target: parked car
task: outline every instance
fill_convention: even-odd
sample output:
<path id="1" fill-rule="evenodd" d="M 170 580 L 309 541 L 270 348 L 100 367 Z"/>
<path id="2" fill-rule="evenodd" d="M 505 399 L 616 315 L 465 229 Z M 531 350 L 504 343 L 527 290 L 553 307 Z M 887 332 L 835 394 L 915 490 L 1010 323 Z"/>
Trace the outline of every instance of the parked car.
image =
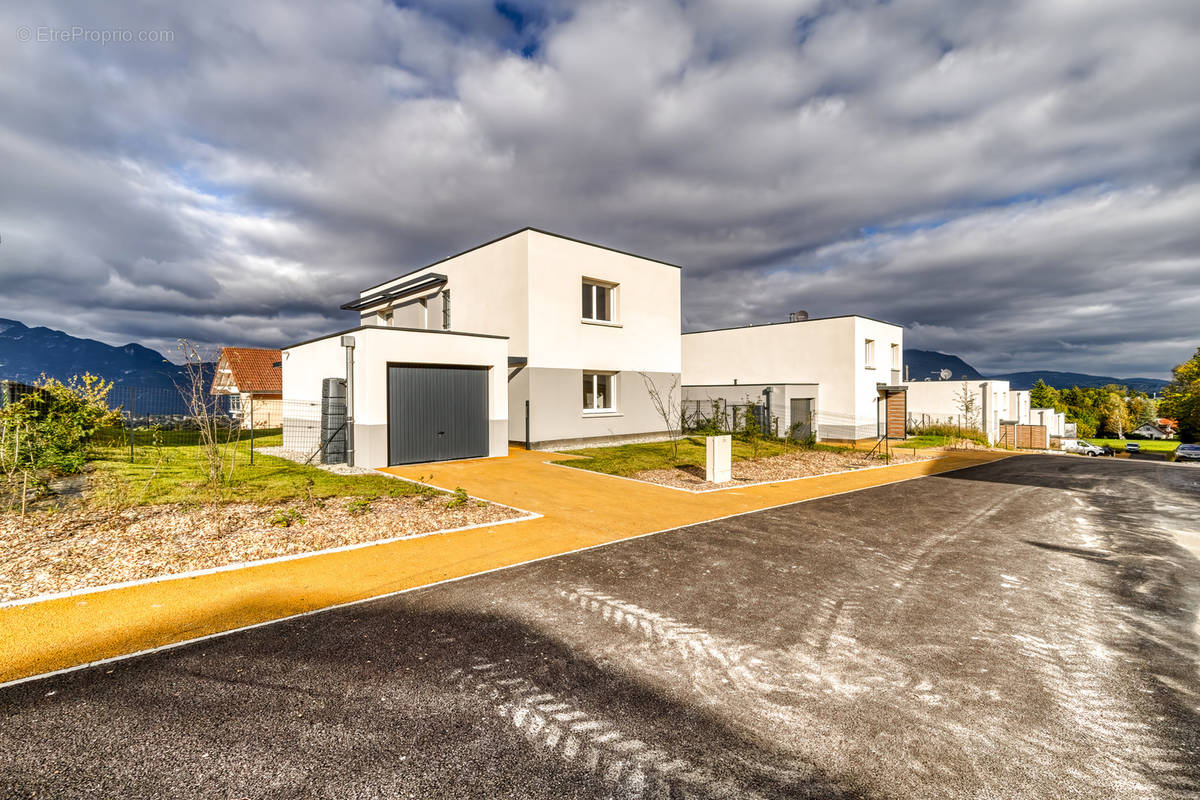
<path id="1" fill-rule="evenodd" d="M 1190 460 L 1200 461 L 1200 444 L 1180 444 L 1175 452 L 1175 461 Z"/>
<path id="2" fill-rule="evenodd" d="M 1062 441 L 1062 450 L 1066 452 L 1091 456 L 1093 457 L 1106 454 L 1104 448 L 1092 444 L 1084 440 L 1075 440 L 1067 439 Z M 1110 449 L 1108 454 L 1112 454 Z"/>
<path id="3" fill-rule="evenodd" d="M 1140 453 L 1140 444 L 1136 442 L 1127 442 L 1125 445 L 1125 451 L 1128 453 Z"/>

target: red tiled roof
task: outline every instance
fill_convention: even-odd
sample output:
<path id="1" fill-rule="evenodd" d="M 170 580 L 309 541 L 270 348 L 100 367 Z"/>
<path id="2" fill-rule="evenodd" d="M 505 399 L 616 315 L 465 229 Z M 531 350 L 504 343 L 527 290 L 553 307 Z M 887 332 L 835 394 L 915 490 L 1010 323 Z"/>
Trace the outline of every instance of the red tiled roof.
<path id="1" fill-rule="evenodd" d="M 281 351 L 277 349 L 234 347 L 223 347 L 218 368 L 227 367 L 232 373 L 233 382 L 237 387 L 239 392 L 248 393 L 275 394 L 281 393 L 282 389 L 281 367 L 275 366 L 282 361 Z"/>

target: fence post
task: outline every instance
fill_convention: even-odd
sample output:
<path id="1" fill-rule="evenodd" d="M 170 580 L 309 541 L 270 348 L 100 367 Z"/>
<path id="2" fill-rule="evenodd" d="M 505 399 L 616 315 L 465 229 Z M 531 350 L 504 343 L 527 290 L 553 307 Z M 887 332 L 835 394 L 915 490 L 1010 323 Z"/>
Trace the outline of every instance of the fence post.
<path id="1" fill-rule="evenodd" d="M 254 434 L 255 430 L 254 419 L 254 408 L 255 404 L 252 394 L 250 397 L 250 410 L 249 414 L 250 420 L 250 455 L 249 462 L 252 467 L 254 463 Z"/>
<path id="2" fill-rule="evenodd" d="M 134 409 L 135 389 L 131 386 L 129 389 L 129 407 L 127 417 L 127 431 L 129 439 L 130 453 L 130 462 L 133 463 L 134 459 L 134 436 L 133 419 Z"/>

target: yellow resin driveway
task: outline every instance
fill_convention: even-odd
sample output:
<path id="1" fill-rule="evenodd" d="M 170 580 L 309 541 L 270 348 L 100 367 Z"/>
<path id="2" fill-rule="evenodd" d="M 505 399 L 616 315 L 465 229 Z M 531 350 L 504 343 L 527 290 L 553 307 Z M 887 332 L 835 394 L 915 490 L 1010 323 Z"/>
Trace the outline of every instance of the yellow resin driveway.
<path id="1" fill-rule="evenodd" d="M 539 518 L 219 571 L 0 607 L 0 683 L 174 644 L 337 605 L 393 593 L 637 536 L 723 517 L 958 469 L 1006 457 L 1006 453 L 968 452 L 921 462 L 695 494 L 626 479 L 545 463 L 557 455 L 513 449 L 509 457 L 390 468 L 386 472 L 449 489 L 461 487 L 474 496 L 539 513 Z"/>

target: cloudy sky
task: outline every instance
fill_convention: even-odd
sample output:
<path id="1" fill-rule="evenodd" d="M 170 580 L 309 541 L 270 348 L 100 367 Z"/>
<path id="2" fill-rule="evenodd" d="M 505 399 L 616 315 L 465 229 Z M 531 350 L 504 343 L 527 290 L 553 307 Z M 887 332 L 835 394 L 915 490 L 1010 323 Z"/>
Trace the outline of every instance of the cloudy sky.
<path id="1" fill-rule="evenodd" d="M 51 1 L 0 8 L 0 315 L 118 344 L 134 340 L 166 350 L 178 335 L 213 343 L 279 345 L 346 325 L 338 306 L 362 287 L 528 224 L 683 264 L 685 330 L 779 320 L 796 308 L 821 316 L 856 312 L 904 324 L 908 346 L 953 351 L 986 371 L 1046 368 L 1161 377 L 1200 343 L 1200 3 L 1193 0 L 995 0 L 584 2 L 328 2 L 311 0 L 163 3 Z"/>

